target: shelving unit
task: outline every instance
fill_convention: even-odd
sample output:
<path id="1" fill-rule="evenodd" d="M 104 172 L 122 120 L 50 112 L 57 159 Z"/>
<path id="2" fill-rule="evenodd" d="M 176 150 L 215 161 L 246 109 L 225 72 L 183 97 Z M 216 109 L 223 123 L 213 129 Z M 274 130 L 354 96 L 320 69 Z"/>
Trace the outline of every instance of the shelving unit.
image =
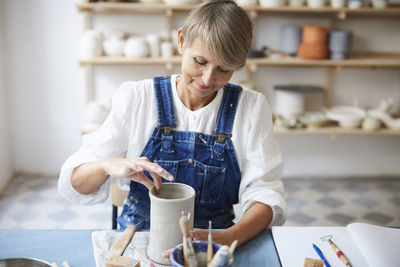
<path id="1" fill-rule="evenodd" d="M 253 70 L 259 66 L 297 67 L 295 66 L 303 67 L 323 67 L 346 68 L 400 68 L 400 53 L 396 54 L 392 53 L 357 53 L 352 56 L 352 58 L 344 60 L 309 60 L 298 58 L 294 58 L 290 57 L 273 59 L 269 58 L 247 59 L 247 65 Z M 169 59 L 159 58 L 143 58 L 133 59 L 125 57 L 115 57 L 104 56 L 88 59 L 79 59 L 78 61 L 82 66 L 87 65 L 131 65 L 146 64 L 144 65 L 180 64 L 181 60 L 180 56 L 175 56 Z"/>
<path id="2" fill-rule="evenodd" d="M 358 52 L 354 51 L 350 59 L 342 60 L 307 60 L 299 58 L 286 57 L 278 58 L 266 58 L 248 59 L 246 66 L 249 76 L 260 67 L 309 67 L 326 68 L 325 97 L 325 105 L 329 106 L 330 100 L 332 71 L 344 68 L 389 68 L 400 69 L 400 53 L 374 52 Z M 381 9 L 371 8 L 349 9 L 351 8 L 332 8 L 328 7 L 320 8 L 313 8 L 305 7 L 297 8 L 287 7 L 267 8 L 258 6 L 243 6 L 253 20 L 258 17 L 283 16 L 307 16 L 328 18 L 332 20 L 344 20 L 359 17 L 390 19 L 400 19 L 400 7 L 390 7 Z M 156 4 L 150 4 L 137 2 L 133 3 L 92 2 L 77 4 L 77 10 L 84 15 L 85 29 L 91 28 L 91 19 L 93 15 L 131 15 L 135 14 L 148 15 L 161 15 L 166 16 L 167 20 L 166 26 L 167 30 L 171 31 L 171 20 L 174 15 L 185 15 L 197 5 L 167 5 L 162 3 Z M 86 73 L 86 95 L 87 101 L 93 98 L 93 90 L 91 81 L 92 71 L 92 67 L 98 65 L 164 65 L 168 71 L 171 71 L 173 66 L 181 63 L 181 56 L 175 56 L 168 59 L 160 58 L 148 58 L 132 59 L 124 57 L 113 57 L 104 56 L 88 59 L 78 59 L 79 64 L 85 67 Z M 336 126 L 307 129 L 292 129 L 283 131 L 279 130 L 277 132 L 281 134 L 362 134 L 385 135 L 400 135 L 400 131 L 386 129 L 382 129 L 378 131 L 370 132 L 359 129 L 348 129 Z"/>

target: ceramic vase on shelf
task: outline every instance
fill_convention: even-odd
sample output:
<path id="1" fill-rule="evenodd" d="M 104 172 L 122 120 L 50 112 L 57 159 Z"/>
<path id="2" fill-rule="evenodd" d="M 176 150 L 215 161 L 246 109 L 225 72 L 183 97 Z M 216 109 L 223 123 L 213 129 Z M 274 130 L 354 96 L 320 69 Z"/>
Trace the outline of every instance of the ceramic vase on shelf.
<path id="1" fill-rule="evenodd" d="M 325 0 L 307 0 L 307 3 L 308 7 L 313 8 L 321 8 L 325 6 Z"/>
<path id="2" fill-rule="evenodd" d="M 259 0 L 259 2 L 260 6 L 265 7 L 276 7 L 285 6 L 286 2 L 286 0 Z"/>
<path id="3" fill-rule="evenodd" d="M 372 7 L 375 8 L 386 8 L 388 3 L 388 1 L 386 0 L 372 0 L 371 3 L 372 3 Z"/>
<path id="4" fill-rule="evenodd" d="M 313 25 L 304 25 L 302 32 L 302 42 L 299 49 L 298 53 L 299 57 L 306 59 L 326 59 L 328 56 L 327 33 L 327 29 L 325 26 Z"/>
<path id="5" fill-rule="evenodd" d="M 341 8 L 345 7 L 347 1 L 343 0 L 331 0 L 330 2 L 330 6 L 333 8 Z"/>
<path id="6" fill-rule="evenodd" d="M 329 44 L 330 58 L 336 60 L 341 60 L 347 58 L 349 58 L 351 54 L 352 38 L 352 33 L 351 31 L 341 30 L 335 30 L 330 32 L 329 37 Z"/>
<path id="7" fill-rule="evenodd" d="M 289 0 L 288 6 L 289 5 L 291 7 L 300 7 L 304 6 L 305 0 Z"/>
<path id="8" fill-rule="evenodd" d="M 280 34 L 281 39 L 280 40 L 280 49 L 285 53 L 290 56 L 296 56 L 297 54 L 298 49 L 301 42 L 302 31 L 301 27 L 297 26 L 288 25 L 283 27 Z"/>
<path id="9" fill-rule="evenodd" d="M 156 34 L 150 33 L 146 35 L 146 41 L 148 45 L 150 52 L 150 56 L 153 57 L 160 57 L 160 36 Z"/>
<path id="10" fill-rule="evenodd" d="M 101 56 L 103 51 L 102 46 L 102 38 L 101 34 L 92 30 L 87 30 L 83 35 L 81 38 L 79 46 L 79 54 L 80 58 L 84 58 L 84 59 Z"/>
<path id="11" fill-rule="evenodd" d="M 257 5 L 257 2 L 259 1 L 255 0 L 238 0 L 234 1 L 239 5 L 242 6 L 248 6 Z"/>
<path id="12" fill-rule="evenodd" d="M 351 9 L 358 9 L 362 7 L 362 1 L 360 0 L 349 0 L 348 3 L 348 7 Z"/>

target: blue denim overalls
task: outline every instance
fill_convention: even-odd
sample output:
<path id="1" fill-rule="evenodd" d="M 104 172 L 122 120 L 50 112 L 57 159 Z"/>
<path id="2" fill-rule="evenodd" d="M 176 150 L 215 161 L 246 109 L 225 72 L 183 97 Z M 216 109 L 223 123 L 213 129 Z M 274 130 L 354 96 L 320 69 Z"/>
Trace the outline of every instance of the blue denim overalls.
<path id="1" fill-rule="evenodd" d="M 210 135 L 196 132 L 172 130 L 176 125 L 170 75 L 153 79 L 158 111 L 158 125 L 153 132 L 141 155 L 160 165 L 174 177 L 176 182 L 187 184 L 193 187 L 196 193 L 195 202 L 194 227 L 199 228 L 207 228 L 211 219 L 213 228 L 227 228 L 233 225 L 234 214 L 232 205 L 237 203 L 241 175 L 232 142 L 230 138 L 237 106 L 241 90 L 241 87 L 229 83 L 225 85 L 223 95 L 216 122 L 215 135 Z M 123 210 L 118 219 L 121 229 L 125 229 L 129 224 L 135 224 L 138 230 L 150 228 L 150 201 L 147 188 L 142 184 L 132 181 L 130 185 L 130 191 L 124 204 Z M 152 180 L 151 176 L 147 173 L 145 174 Z M 168 182 L 164 178 L 162 182 Z"/>

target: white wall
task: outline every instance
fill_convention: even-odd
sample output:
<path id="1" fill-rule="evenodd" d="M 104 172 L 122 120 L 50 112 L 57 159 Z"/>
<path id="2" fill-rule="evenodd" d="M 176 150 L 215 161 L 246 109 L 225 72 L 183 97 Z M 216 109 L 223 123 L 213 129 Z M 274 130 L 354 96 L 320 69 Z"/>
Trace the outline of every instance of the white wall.
<path id="1" fill-rule="evenodd" d="M 6 62 L 10 62 L 7 73 L 7 86 L 10 95 L 13 160 L 17 171 L 50 174 L 57 173 L 62 163 L 69 154 L 78 149 L 80 143 L 79 126 L 84 104 L 84 88 L 83 71 L 76 62 L 77 48 L 83 21 L 82 15 L 77 13 L 73 3 L 69 1 L 29 0 L 19 1 L 5 0 L 4 5 L 5 34 L 6 46 L 9 50 L 5 56 Z M 343 176 L 400 175 L 400 136 L 338 136 L 334 141 L 328 136 L 308 135 L 278 136 L 286 161 L 284 172 L 286 176 Z M 393 96 L 397 102 L 400 98 L 400 70 L 372 70 L 346 69 L 334 74 L 334 85 L 333 104 L 351 104 L 354 97 L 359 97 L 360 104 L 365 107 L 376 106 L 382 97 Z M 400 52 L 400 20 L 354 19 L 345 23 L 337 22 L 336 28 L 350 28 L 356 32 L 355 49 L 388 50 Z M 166 73 L 163 67 L 145 66 L 100 66 L 94 68 L 97 95 L 101 97 L 111 95 L 122 81 L 130 79 L 140 79 Z M 263 67 L 254 76 L 258 90 L 262 91 L 272 100 L 274 84 L 290 82 L 313 82 L 324 85 L 324 71 L 317 68 L 275 68 Z M 140 16 L 136 18 L 125 16 L 117 17 L 102 15 L 94 18 L 94 27 L 99 30 L 114 29 L 124 29 L 132 33 L 160 32 L 165 26 L 165 18 Z M 300 18 L 258 18 L 255 46 L 265 45 L 279 49 L 279 31 L 284 24 L 298 24 L 315 23 L 328 24 L 328 20 Z M 234 75 L 234 82 L 245 78 L 244 71 Z M 173 23 L 176 29 L 182 21 L 181 17 Z"/>
<path id="2" fill-rule="evenodd" d="M 83 77 L 76 61 L 77 41 L 80 35 L 82 18 L 76 11 L 74 1 L 28 0 L 10 1 L 4 1 L 5 33 L 6 46 L 9 52 L 4 56 L 9 64 L 7 71 L 7 86 L 10 96 L 11 116 L 11 127 L 13 139 L 13 159 L 16 171 L 21 172 L 49 174 L 57 174 L 64 159 L 79 147 L 80 140 L 79 127 L 80 118 L 84 103 Z"/>
<path id="3" fill-rule="evenodd" d="M 10 153 L 11 152 L 10 145 L 9 123 L 9 119 L 8 96 L 6 90 L 4 78 L 4 52 L 4 36 L 3 7 L 3 2 L 0 2 L 0 149 L 0 193 L 8 181 L 11 177 L 13 172 L 12 167 Z"/>

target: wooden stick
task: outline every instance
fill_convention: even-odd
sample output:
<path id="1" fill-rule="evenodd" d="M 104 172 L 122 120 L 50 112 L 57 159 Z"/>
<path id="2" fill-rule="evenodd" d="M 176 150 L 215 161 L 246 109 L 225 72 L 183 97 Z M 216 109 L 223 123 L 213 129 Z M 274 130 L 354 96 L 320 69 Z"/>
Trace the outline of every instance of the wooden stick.
<path id="1" fill-rule="evenodd" d="M 108 252 L 108 258 L 110 258 L 113 256 L 121 256 L 131 241 L 133 237 L 136 230 L 136 229 L 135 225 L 131 225 L 125 229 L 120 238 L 116 241 L 114 243 Z"/>
<path id="2" fill-rule="evenodd" d="M 189 267 L 188 252 L 187 240 L 185 239 L 188 237 L 190 237 L 190 233 L 189 224 L 188 220 L 186 216 L 181 216 L 179 222 L 181 230 L 183 237 L 183 247 L 184 261 L 184 265 L 185 267 Z"/>

